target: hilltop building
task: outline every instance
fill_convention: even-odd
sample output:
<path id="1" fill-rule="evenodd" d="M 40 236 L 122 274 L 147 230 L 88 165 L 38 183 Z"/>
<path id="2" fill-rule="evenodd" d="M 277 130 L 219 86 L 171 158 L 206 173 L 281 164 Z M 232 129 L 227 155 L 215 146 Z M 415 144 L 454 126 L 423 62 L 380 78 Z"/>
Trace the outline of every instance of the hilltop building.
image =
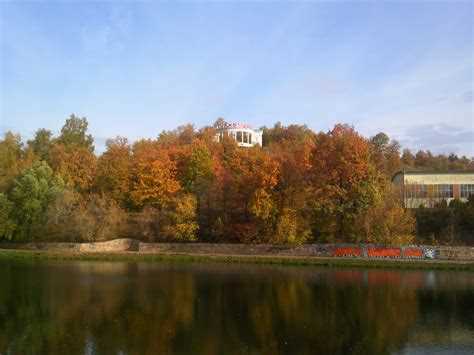
<path id="1" fill-rule="evenodd" d="M 448 203 L 455 199 L 466 201 L 472 194 L 474 197 L 474 172 L 448 172 L 444 173 L 434 172 L 408 171 L 400 171 L 393 176 L 392 181 L 395 185 L 399 187 L 405 207 L 410 208 L 417 208 L 421 206 L 428 207 L 433 207 L 438 203 L 444 200 Z"/>
<path id="2" fill-rule="evenodd" d="M 217 121 L 214 127 L 216 130 L 216 135 L 215 137 L 216 141 L 222 142 L 224 136 L 228 136 L 234 139 L 240 147 L 251 147 L 257 145 L 262 146 L 262 136 L 263 132 L 259 130 L 252 129 L 250 125 L 239 123 L 228 123 L 221 119 Z"/>

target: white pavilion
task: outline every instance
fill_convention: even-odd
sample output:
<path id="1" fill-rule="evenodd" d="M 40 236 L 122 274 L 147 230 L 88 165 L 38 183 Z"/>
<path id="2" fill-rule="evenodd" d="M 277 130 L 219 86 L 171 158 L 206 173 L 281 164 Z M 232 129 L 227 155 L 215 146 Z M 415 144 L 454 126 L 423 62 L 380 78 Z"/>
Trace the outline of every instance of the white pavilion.
<path id="1" fill-rule="evenodd" d="M 217 132 L 215 137 L 217 141 L 222 142 L 225 135 L 227 135 L 235 140 L 240 147 L 251 147 L 257 145 L 262 146 L 262 131 L 253 129 L 250 125 L 239 123 L 228 123 L 224 121 L 220 121 L 218 126 L 215 127 Z"/>

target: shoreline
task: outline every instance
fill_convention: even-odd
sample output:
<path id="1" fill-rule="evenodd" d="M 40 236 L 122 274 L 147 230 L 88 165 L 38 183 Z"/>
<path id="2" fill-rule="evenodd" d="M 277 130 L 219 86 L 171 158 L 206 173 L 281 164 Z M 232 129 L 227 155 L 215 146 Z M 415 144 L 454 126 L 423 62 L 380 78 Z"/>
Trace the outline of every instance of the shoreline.
<path id="1" fill-rule="evenodd" d="M 298 256 L 266 255 L 243 255 L 221 254 L 175 253 L 159 253 L 128 251 L 89 252 L 46 250 L 5 249 L 0 248 L 0 260 L 10 259 L 28 261 L 38 260 L 53 261 L 114 261 L 137 262 L 187 262 L 263 264 L 272 265 L 307 266 L 333 267 L 366 268 L 408 269 L 443 270 L 463 270 L 474 271 L 474 261 L 456 260 L 397 259 L 342 257 Z"/>

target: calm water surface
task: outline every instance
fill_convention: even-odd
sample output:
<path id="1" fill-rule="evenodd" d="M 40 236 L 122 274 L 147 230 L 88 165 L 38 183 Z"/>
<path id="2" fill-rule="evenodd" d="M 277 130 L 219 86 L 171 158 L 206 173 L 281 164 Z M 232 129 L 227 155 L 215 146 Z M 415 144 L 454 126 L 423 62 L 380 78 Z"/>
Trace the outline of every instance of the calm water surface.
<path id="1" fill-rule="evenodd" d="M 258 266 L 254 265 L 138 263 L 106 262 L 24 262 L 0 260 L 0 354 L 187 354 L 447 354 L 474 354 L 474 272 L 407 271 Z"/>

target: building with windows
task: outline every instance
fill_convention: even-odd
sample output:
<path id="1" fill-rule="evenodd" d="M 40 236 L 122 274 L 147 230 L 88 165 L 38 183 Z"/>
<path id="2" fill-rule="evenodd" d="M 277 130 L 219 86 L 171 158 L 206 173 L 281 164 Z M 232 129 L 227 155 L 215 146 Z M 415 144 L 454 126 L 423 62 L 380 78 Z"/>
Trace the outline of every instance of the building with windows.
<path id="1" fill-rule="evenodd" d="M 221 122 L 216 128 L 216 140 L 220 142 L 224 139 L 224 136 L 228 136 L 232 138 L 236 141 L 239 146 L 244 147 L 251 147 L 257 145 L 262 146 L 262 131 L 252 129 L 249 125 L 238 123 L 233 123 Z"/>
<path id="2" fill-rule="evenodd" d="M 472 194 L 474 197 L 474 172 L 450 172 L 442 173 L 414 171 L 400 171 L 393 176 L 392 181 L 399 188 L 405 207 L 410 208 L 417 208 L 421 206 L 432 207 L 444 200 L 448 203 L 455 198 L 465 202 Z"/>

